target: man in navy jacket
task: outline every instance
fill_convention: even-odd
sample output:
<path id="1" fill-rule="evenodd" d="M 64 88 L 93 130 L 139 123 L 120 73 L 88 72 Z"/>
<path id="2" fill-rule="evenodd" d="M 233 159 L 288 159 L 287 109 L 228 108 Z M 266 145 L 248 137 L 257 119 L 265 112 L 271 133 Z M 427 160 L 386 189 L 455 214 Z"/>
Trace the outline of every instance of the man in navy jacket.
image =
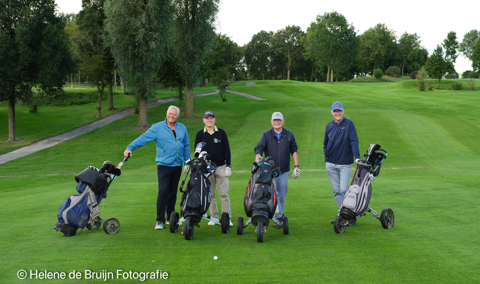
<path id="1" fill-rule="evenodd" d="M 343 116 L 344 112 L 343 104 L 337 101 L 332 104 L 331 112 L 334 118 L 334 120 L 328 123 L 326 126 L 324 141 L 324 153 L 326 165 L 326 169 L 333 189 L 338 210 L 340 210 L 342 205 L 345 193 L 348 189 L 351 172 L 351 165 L 354 161 L 354 158 L 360 159 L 357 133 L 353 122 Z"/>
<path id="2" fill-rule="evenodd" d="M 275 178 L 275 184 L 277 199 L 277 209 L 273 219 L 275 228 L 283 228 L 283 218 L 285 202 L 288 186 L 288 180 L 290 169 L 290 155 L 292 156 L 295 168 L 292 176 L 297 179 L 300 174 L 300 169 L 297 152 L 298 148 L 294 135 L 290 130 L 283 128 L 284 122 L 283 115 L 279 112 L 274 112 L 271 120 L 272 128 L 263 132 L 259 142 L 255 148 L 256 161 L 259 161 L 263 153 L 265 153 L 265 157 L 271 156 L 275 163 L 275 167 L 280 167 L 280 175 Z"/>
<path id="3" fill-rule="evenodd" d="M 158 184 L 157 213 L 155 229 L 163 229 L 163 224 L 170 218 L 170 214 L 174 211 L 176 200 L 179 180 L 182 173 L 182 166 L 184 162 L 190 159 L 190 148 L 189 139 L 186 127 L 177 121 L 181 110 L 177 107 L 172 105 L 167 110 L 166 120 L 153 125 L 143 134 L 131 143 L 124 152 L 124 156 L 127 157 L 132 154 L 132 151 L 141 147 L 152 141 L 155 141 L 156 147 L 156 155 Z M 185 164 L 184 173 L 188 171 L 189 166 Z M 167 219 L 165 219 L 165 210 L 167 213 Z"/>

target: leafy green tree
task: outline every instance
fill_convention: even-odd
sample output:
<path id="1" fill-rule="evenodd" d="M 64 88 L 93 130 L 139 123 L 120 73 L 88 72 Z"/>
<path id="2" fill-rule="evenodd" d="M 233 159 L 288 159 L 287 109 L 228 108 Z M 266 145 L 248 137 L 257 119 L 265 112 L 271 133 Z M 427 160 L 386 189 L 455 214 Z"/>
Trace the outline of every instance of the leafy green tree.
<path id="1" fill-rule="evenodd" d="M 442 45 L 445 50 L 445 60 L 447 64 L 447 68 L 446 73 L 448 77 L 458 77 L 458 74 L 456 73 L 454 64 L 455 64 L 457 56 L 457 51 L 459 44 L 457 40 L 456 33 L 457 32 L 452 31 L 448 33 L 448 34 Z"/>
<path id="2" fill-rule="evenodd" d="M 228 69 L 227 67 L 220 67 L 222 68 L 218 69 L 214 78 L 214 84 L 216 85 L 220 95 L 222 102 L 226 102 L 227 101 L 226 96 L 227 90 L 229 86 L 230 74 L 231 74 Z"/>
<path id="3" fill-rule="evenodd" d="M 15 1 L 7 0 L 0 0 L 0 100 L 8 100 L 9 137 L 8 141 L 19 140 L 16 136 L 15 115 L 15 104 L 18 99 L 28 103 L 33 98 L 32 87 L 37 87 L 50 94 L 61 90 L 67 75 L 71 70 L 73 66 L 71 59 L 67 37 L 65 33 L 65 22 L 62 17 L 55 14 L 55 2 L 51 0 L 19 0 Z"/>
<path id="4" fill-rule="evenodd" d="M 416 33 L 412 34 L 405 32 L 400 38 L 398 42 L 399 52 L 400 59 L 402 63 L 401 68 L 401 73 L 403 76 L 406 67 L 409 70 L 417 70 L 422 65 L 423 61 L 423 55 L 421 43 L 420 38 Z"/>
<path id="5" fill-rule="evenodd" d="M 175 15 L 174 52 L 178 65 L 178 69 L 186 84 L 186 89 L 185 112 L 184 117 L 189 118 L 193 118 L 193 87 L 195 83 L 202 75 L 201 67 L 213 44 L 215 39 L 214 26 L 214 21 L 218 10 L 219 0 L 174 0 L 176 11 Z"/>
<path id="6" fill-rule="evenodd" d="M 299 26 L 289 26 L 276 32 L 272 38 L 271 41 L 274 47 L 282 53 L 287 59 L 287 80 L 290 80 L 290 74 L 294 64 L 300 60 L 304 51 L 304 47 L 302 43 L 301 44 L 301 39 L 305 34 Z"/>
<path id="7" fill-rule="evenodd" d="M 340 73 L 345 73 L 352 66 L 357 55 L 359 45 L 354 26 L 348 23 L 343 15 L 336 12 L 326 13 L 322 16 L 318 15 L 316 21 L 311 23 L 303 40 L 305 47 L 305 57 L 313 62 L 317 68 L 321 69 L 327 67 L 327 81 L 333 82 L 333 76 L 334 70 Z"/>
<path id="8" fill-rule="evenodd" d="M 459 45 L 458 49 L 460 53 L 462 53 L 464 57 L 470 60 L 472 60 L 472 56 L 475 45 L 476 40 L 480 37 L 480 31 L 478 31 L 474 29 L 465 34 L 463 40 Z"/>
<path id="9" fill-rule="evenodd" d="M 476 40 L 474 50 L 473 49 L 471 60 L 472 58 L 472 64 L 473 72 L 477 74 L 477 79 L 480 72 L 480 38 Z"/>
<path id="10" fill-rule="evenodd" d="M 440 87 L 440 83 L 442 78 L 446 73 L 449 67 L 448 63 L 445 59 L 443 50 L 441 46 L 437 44 L 437 47 L 432 54 L 428 59 L 425 65 L 425 69 L 429 74 L 438 79 L 438 83 L 437 88 L 438 90 Z"/>
<path id="11" fill-rule="evenodd" d="M 215 39 L 215 43 L 213 48 L 213 52 L 207 56 L 207 62 L 210 69 L 212 73 L 211 75 L 215 74 L 220 69 L 226 67 L 228 71 L 235 76 L 240 72 L 240 62 L 243 56 L 243 52 L 241 48 L 226 35 L 222 34 L 217 34 Z"/>
<path id="12" fill-rule="evenodd" d="M 265 80 L 265 76 L 269 65 L 272 53 L 272 49 L 271 39 L 273 35 L 273 32 L 267 32 L 263 30 L 253 36 L 250 42 L 247 44 L 245 52 L 245 60 L 247 67 L 252 79 L 257 79 L 261 76 L 262 80 Z"/>
<path id="13" fill-rule="evenodd" d="M 147 112 L 147 98 L 152 97 L 155 84 L 155 77 L 160 66 L 165 58 L 165 51 L 171 37 L 171 24 L 173 11 L 173 7 L 170 1 L 142 0 L 117 0 L 105 2 L 104 8 L 106 17 L 105 22 L 105 28 L 108 32 L 107 43 L 118 67 L 138 100 L 139 114 L 137 127 L 149 127 Z"/>
<path id="14" fill-rule="evenodd" d="M 75 53 L 81 60 L 80 68 L 84 73 L 96 87 L 98 92 L 97 117 L 101 117 L 101 103 L 104 90 L 108 85 L 108 110 L 114 110 L 112 89 L 113 81 L 114 62 L 110 52 L 110 48 L 106 44 L 104 40 L 106 33 L 104 26 L 105 15 L 103 7 L 105 0 L 82 0 L 82 8 L 77 17 L 77 21 L 78 30 L 75 34 L 74 41 Z"/>
<path id="15" fill-rule="evenodd" d="M 394 56 L 394 52 L 396 45 L 396 40 L 395 33 L 387 28 L 385 24 L 377 24 L 376 26 L 365 31 L 360 37 L 360 48 L 358 60 L 362 70 L 373 72 L 376 68 L 384 69 L 388 66 Z"/>

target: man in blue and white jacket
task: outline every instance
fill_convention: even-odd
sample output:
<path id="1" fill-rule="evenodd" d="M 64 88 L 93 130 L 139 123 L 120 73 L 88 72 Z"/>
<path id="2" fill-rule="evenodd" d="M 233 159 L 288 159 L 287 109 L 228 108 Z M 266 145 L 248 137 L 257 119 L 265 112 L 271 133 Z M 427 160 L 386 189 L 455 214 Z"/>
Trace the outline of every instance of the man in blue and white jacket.
<path id="1" fill-rule="evenodd" d="M 163 229 L 163 224 L 167 221 L 167 225 L 171 214 L 174 210 L 177 194 L 178 185 L 182 172 L 182 165 L 190 159 L 190 148 L 189 139 L 186 127 L 177 121 L 180 113 L 180 108 L 171 105 L 168 109 L 165 121 L 160 122 L 153 125 L 143 134 L 131 143 L 124 152 L 124 156 L 127 157 L 132 154 L 132 151 L 141 147 L 152 141 L 155 141 L 157 153 L 156 157 L 157 167 L 158 184 L 157 213 L 155 229 Z M 189 166 L 185 163 L 184 173 L 188 172 Z M 165 210 L 167 213 L 167 219 L 165 217 Z"/>
<path id="2" fill-rule="evenodd" d="M 326 125 L 323 149 L 326 163 L 326 168 L 334 193 L 334 195 L 338 210 L 340 210 L 342 205 L 345 193 L 348 189 L 351 172 L 351 165 L 354 161 L 354 158 L 359 159 L 360 157 L 357 133 L 353 122 L 343 116 L 344 112 L 343 105 L 339 101 L 332 103 L 331 114 L 333 115 L 334 119 Z"/>

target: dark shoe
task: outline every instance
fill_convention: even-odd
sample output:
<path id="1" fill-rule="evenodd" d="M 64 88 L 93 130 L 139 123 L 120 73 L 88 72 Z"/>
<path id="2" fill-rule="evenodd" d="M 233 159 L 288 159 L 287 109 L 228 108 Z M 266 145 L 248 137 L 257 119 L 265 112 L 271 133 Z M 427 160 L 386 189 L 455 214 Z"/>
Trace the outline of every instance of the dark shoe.
<path id="1" fill-rule="evenodd" d="M 332 219 L 331 224 L 334 224 L 335 222 L 335 220 L 333 220 Z"/>

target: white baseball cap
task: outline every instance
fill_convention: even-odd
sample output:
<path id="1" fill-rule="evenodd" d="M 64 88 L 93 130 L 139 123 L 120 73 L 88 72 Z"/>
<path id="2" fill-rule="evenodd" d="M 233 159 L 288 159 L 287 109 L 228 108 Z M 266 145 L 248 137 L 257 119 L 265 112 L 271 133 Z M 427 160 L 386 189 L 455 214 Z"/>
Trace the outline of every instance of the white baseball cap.
<path id="1" fill-rule="evenodd" d="M 271 120 L 279 119 L 283 121 L 284 120 L 283 117 L 282 113 L 278 112 L 274 112 L 272 116 L 272 119 Z"/>

